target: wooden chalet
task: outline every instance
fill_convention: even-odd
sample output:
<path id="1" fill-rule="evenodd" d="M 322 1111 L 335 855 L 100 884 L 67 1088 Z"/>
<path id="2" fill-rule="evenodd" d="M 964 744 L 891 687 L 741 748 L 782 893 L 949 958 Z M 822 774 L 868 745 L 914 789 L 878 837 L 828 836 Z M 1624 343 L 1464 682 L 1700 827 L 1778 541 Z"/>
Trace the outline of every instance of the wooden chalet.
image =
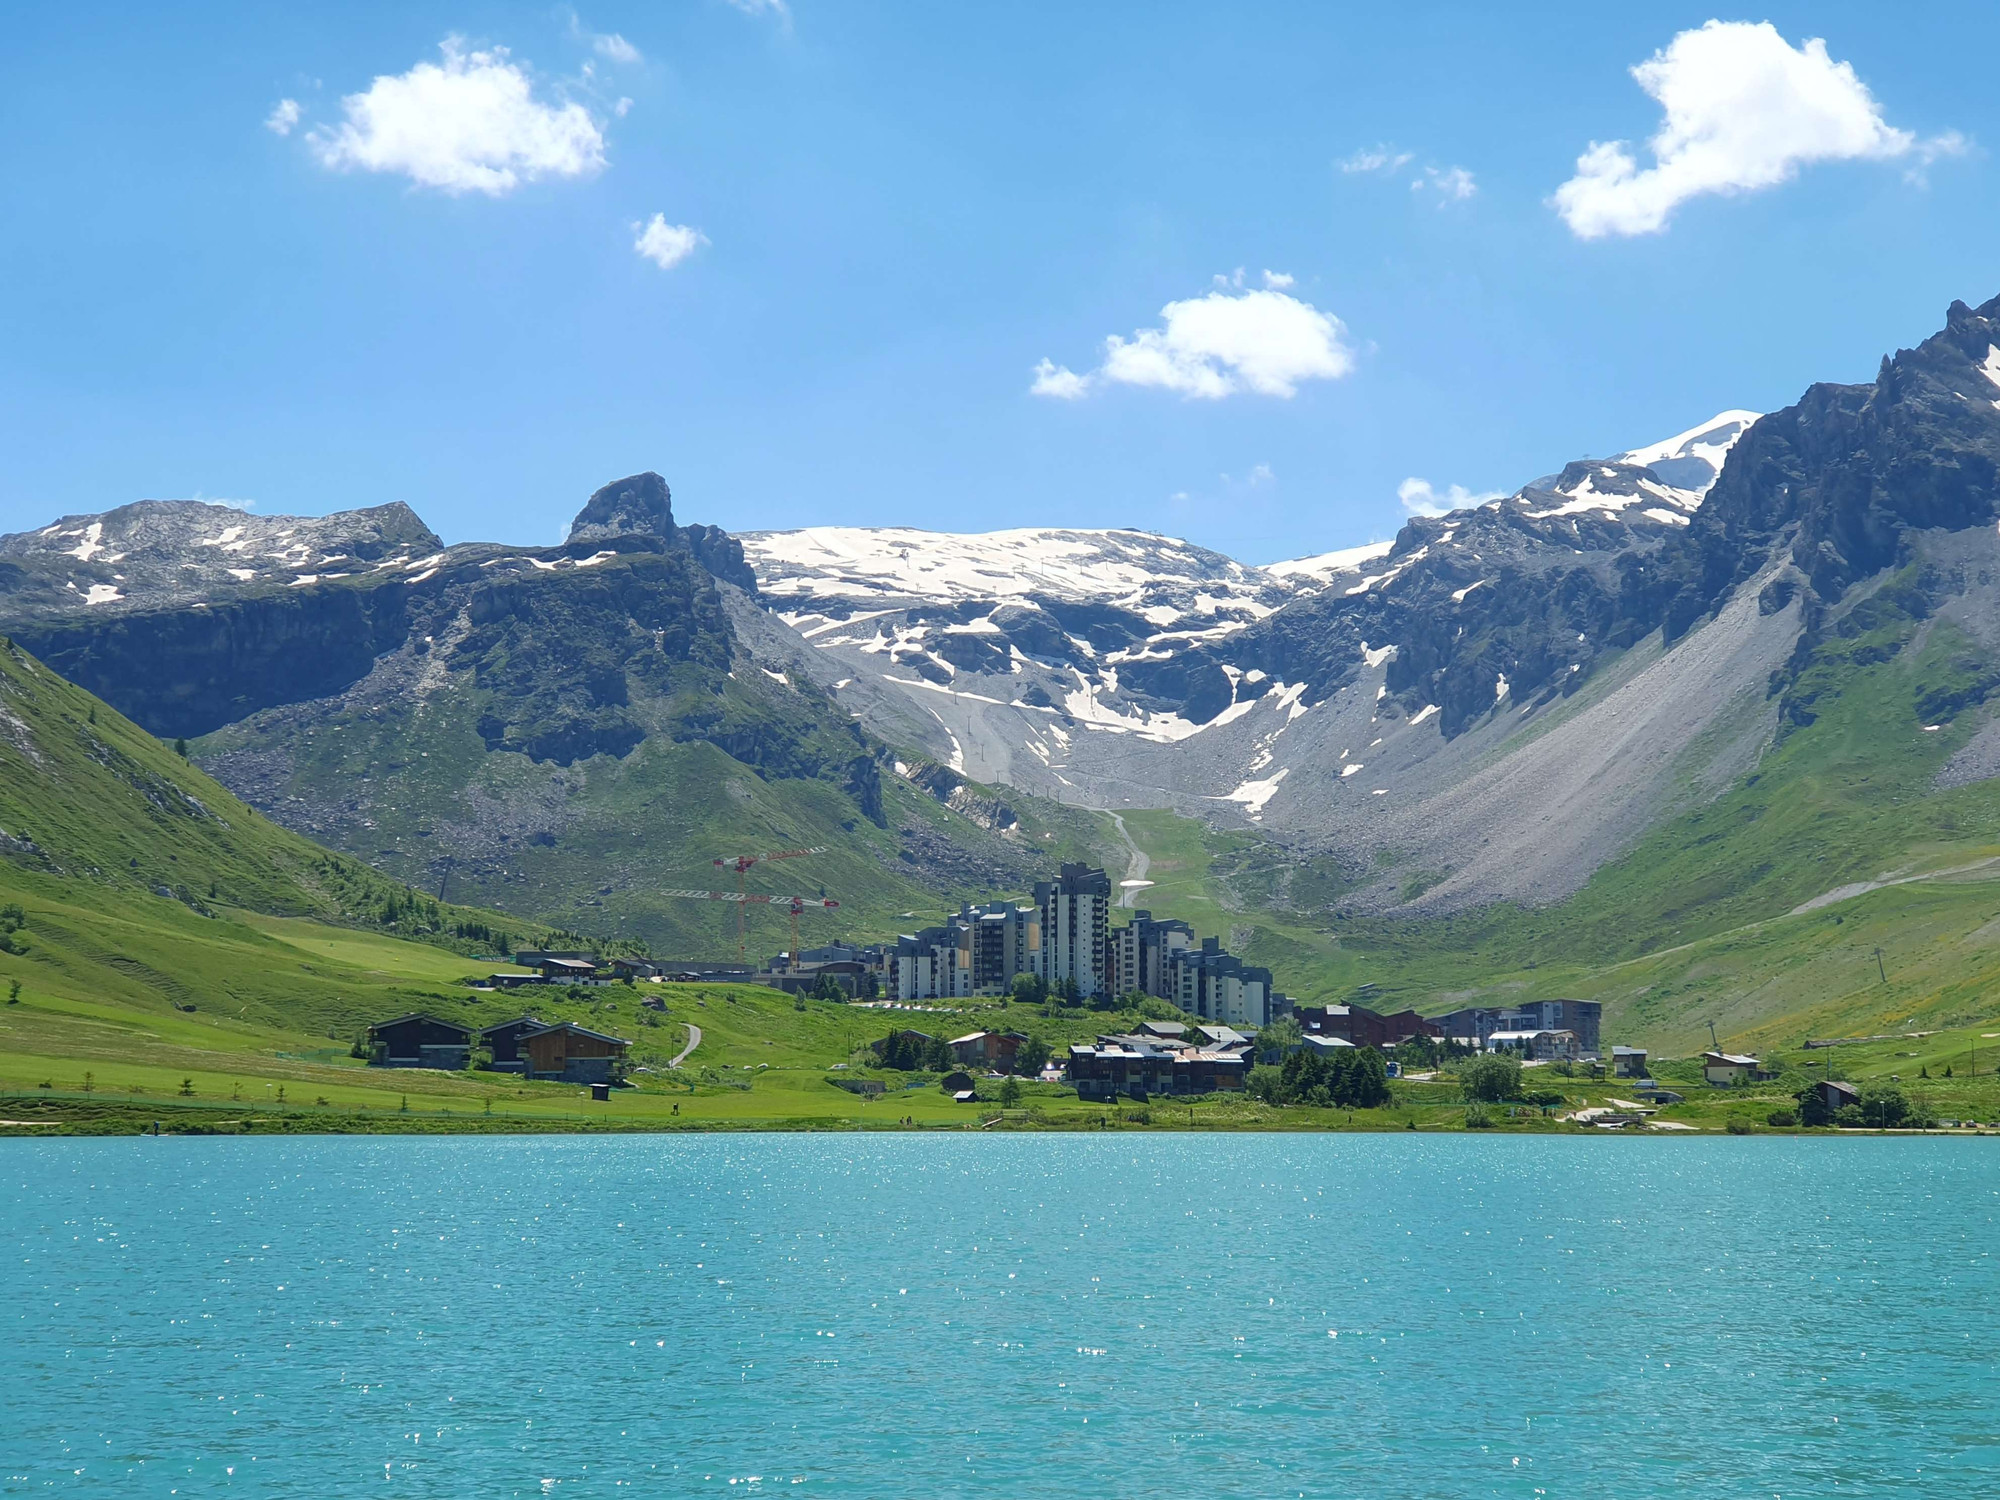
<path id="1" fill-rule="evenodd" d="M 526 1076 L 532 1079 L 578 1083 L 611 1083 L 621 1079 L 630 1042 L 565 1021 L 523 1032 L 518 1042 Z"/>
<path id="2" fill-rule="evenodd" d="M 371 1066 L 457 1070 L 465 1068 L 470 1056 L 472 1033 L 470 1028 L 415 1012 L 370 1026 Z"/>

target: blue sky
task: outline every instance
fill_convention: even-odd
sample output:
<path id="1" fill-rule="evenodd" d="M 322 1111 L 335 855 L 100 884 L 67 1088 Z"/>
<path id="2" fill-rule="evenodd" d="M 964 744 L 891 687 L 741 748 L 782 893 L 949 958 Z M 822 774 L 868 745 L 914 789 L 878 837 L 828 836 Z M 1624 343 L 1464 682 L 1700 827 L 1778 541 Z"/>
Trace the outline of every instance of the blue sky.
<path id="1" fill-rule="evenodd" d="M 0 532 L 143 498 L 207 497 L 303 514 L 404 499 L 449 539 L 553 540 L 596 484 L 647 467 L 667 475 L 681 516 L 741 529 L 829 524 L 1154 526 L 1260 562 L 1392 535 L 1408 479 L 1484 492 L 1683 428 L 1722 408 L 1785 405 L 1811 380 L 1868 380 L 1881 353 L 1934 331 L 1949 300 L 2000 294 L 1992 7 L 1794 4 L 1721 18 L 1773 24 L 1675 40 L 1718 14 L 1704 7 L 1195 5 L 949 7 L 808 0 L 682 0 L 645 4 L 17 8 L 0 59 L 7 232 L 0 239 Z M 1631 160 L 1601 155 L 1565 210 L 1551 202 L 1593 143 L 1617 141 Z M 1648 144 L 1672 108 L 1692 134 L 1660 164 Z M 1630 72 L 1669 47 L 1650 88 Z"/>

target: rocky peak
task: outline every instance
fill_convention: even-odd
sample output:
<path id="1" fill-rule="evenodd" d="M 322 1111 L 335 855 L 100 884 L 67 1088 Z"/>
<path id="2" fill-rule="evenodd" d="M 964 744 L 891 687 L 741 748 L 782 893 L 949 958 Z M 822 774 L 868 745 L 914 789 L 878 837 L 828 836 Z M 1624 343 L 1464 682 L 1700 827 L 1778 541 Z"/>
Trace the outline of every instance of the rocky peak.
<path id="1" fill-rule="evenodd" d="M 635 535 L 651 536 L 670 542 L 678 535 L 671 508 L 671 493 L 665 480 L 657 473 L 649 471 L 609 483 L 594 493 L 572 523 L 568 538 L 569 544 L 607 542 Z"/>

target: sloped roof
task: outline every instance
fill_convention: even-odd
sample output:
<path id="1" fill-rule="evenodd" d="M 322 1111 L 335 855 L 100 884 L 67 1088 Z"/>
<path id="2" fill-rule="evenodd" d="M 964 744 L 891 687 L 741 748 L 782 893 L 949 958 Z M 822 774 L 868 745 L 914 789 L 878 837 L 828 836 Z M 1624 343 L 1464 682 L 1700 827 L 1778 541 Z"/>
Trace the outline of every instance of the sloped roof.
<path id="1" fill-rule="evenodd" d="M 599 1032 L 570 1021 L 563 1021 L 551 1024 L 542 1025 L 537 1030 L 524 1034 L 523 1040 L 545 1035 L 558 1031 L 567 1031 L 574 1034 L 621 1046 L 631 1046 L 630 1040 Z"/>

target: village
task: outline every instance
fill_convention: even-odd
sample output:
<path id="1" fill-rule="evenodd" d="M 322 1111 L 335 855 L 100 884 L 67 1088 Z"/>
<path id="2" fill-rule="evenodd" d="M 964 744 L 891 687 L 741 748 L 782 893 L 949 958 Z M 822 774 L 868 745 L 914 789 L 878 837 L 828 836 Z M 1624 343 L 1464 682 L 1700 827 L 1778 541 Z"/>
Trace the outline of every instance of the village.
<path id="1" fill-rule="evenodd" d="M 1577 1123 L 1612 1129 L 1638 1124 L 1684 1095 L 1653 1080 L 1645 1048 L 1602 1044 L 1600 1002 L 1541 998 L 1507 1006 L 1462 1006 L 1436 1015 L 1373 1008 L 1374 986 L 1364 986 L 1346 1003 L 1298 1004 L 1275 986 L 1271 970 L 1247 963 L 1187 923 L 1135 908 L 1116 926 L 1114 885 L 1103 869 L 1064 863 L 1052 879 L 1035 883 L 1030 902 L 991 902 L 881 944 L 797 947 L 755 964 L 533 950 L 514 953 L 515 972 L 494 972 L 474 987 L 493 993 L 571 998 L 617 984 L 634 990 L 640 1012 L 664 1013 L 671 984 L 750 985 L 811 1001 L 904 1014 L 956 1010 L 955 1002 L 1016 1001 L 1025 1015 L 1115 1013 L 1122 1024 L 1054 1050 L 1018 1026 L 950 1036 L 892 1022 L 867 1060 L 890 1072 L 936 1074 L 940 1090 L 958 1102 L 976 1102 L 1001 1079 L 1060 1085 L 1079 1100 L 1110 1103 L 1263 1091 L 1273 1102 L 1371 1106 L 1386 1100 L 1388 1078 L 1428 1081 L 1453 1061 L 1492 1055 L 1523 1068 L 1620 1082 L 1631 1096 L 1576 1112 Z M 378 1067 L 487 1071 L 585 1087 L 598 1102 L 629 1083 L 631 1040 L 574 1019 L 546 1020 L 528 1012 L 480 1029 L 420 1012 L 375 1022 L 357 1053 Z M 1701 1057 L 1702 1081 L 1719 1089 L 1776 1077 L 1755 1058 L 1717 1047 Z M 1853 1086 L 1827 1079 L 1824 1114 L 1857 1104 Z M 858 1075 L 828 1081 L 859 1095 L 880 1095 L 887 1085 Z M 669 1066 L 680 1067 L 699 1046 L 699 1029 Z"/>

